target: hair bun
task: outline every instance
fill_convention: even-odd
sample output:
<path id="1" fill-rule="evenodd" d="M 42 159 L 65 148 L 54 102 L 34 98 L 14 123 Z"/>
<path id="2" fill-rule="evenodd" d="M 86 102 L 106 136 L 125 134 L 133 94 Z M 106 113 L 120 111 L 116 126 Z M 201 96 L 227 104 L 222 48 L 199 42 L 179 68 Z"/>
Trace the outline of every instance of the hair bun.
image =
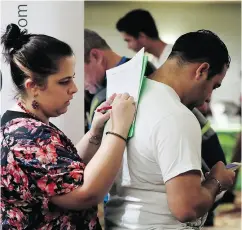
<path id="1" fill-rule="evenodd" d="M 21 31 L 19 27 L 15 24 L 12 23 L 7 26 L 6 31 L 1 38 L 1 44 L 3 44 L 5 49 L 6 50 L 10 51 L 12 49 L 16 50 L 20 49 L 23 45 L 24 44 L 28 42 L 29 36 L 24 36 L 28 32 L 25 30 Z"/>
<path id="2" fill-rule="evenodd" d="M 21 32 L 19 27 L 15 24 L 9 24 L 6 29 L 6 31 L 4 35 L 3 34 L 1 42 L 4 46 L 6 50 L 7 49 L 9 50 L 13 48 L 15 48 L 13 49 L 19 48 L 19 39 L 21 35 Z"/>
<path id="3" fill-rule="evenodd" d="M 20 49 L 23 45 L 23 44 L 27 43 L 28 39 L 28 36 L 24 35 L 26 34 L 26 30 L 22 31 L 21 32 L 20 28 L 15 24 L 12 23 L 7 26 L 6 31 L 2 36 L 1 39 L 1 43 L 5 52 L 4 53 L 6 60 L 10 60 L 9 59 L 13 53 L 12 51 L 15 51 Z"/>

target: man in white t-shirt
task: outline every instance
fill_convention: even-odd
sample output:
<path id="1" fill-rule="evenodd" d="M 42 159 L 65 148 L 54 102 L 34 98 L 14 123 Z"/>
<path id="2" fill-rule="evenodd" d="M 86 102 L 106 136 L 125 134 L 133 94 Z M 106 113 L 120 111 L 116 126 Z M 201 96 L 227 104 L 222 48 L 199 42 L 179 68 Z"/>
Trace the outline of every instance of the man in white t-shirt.
<path id="1" fill-rule="evenodd" d="M 222 162 L 218 162 L 204 180 L 201 170 L 201 131 L 198 121 L 189 108 L 201 105 L 209 97 L 214 89 L 220 86 L 230 64 L 230 58 L 225 44 L 211 31 L 203 30 L 182 35 L 175 43 L 171 54 L 166 62 L 144 82 L 143 91 L 137 112 L 135 134 L 129 141 L 127 145 L 127 150 L 124 155 L 123 165 L 110 192 L 110 199 L 106 206 L 106 230 L 143 229 L 164 230 L 199 229 L 203 226 L 207 212 L 213 205 L 218 194 L 232 186 L 234 179 L 234 172 L 227 170 Z"/>
<path id="2" fill-rule="evenodd" d="M 151 14 L 147 11 L 142 9 L 136 9 L 129 12 L 125 15 L 117 22 L 116 27 L 121 34 L 128 45 L 128 48 L 136 52 L 141 48 L 145 46 L 145 51 L 149 53 L 150 62 L 157 68 L 164 64 L 167 59 L 172 51 L 173 45 L 167 44 L 159 38 L 158 30 L 154 19 Z M 200 124 L 202 131 L 202 147 L 203 169 L 204 174 L 207 170 L 207 168 L 211 168 L 216 162 L 221 161 L 226 162 L 225 156 L 217 135 L 212 129 L 207 119 L 201 114 L 197 108 L 192 108 L 192 111 L 197 118 Z M 214 220 L 214 209 L 219 205 L 219 201 L 214 204 L 214 205 L 208 213 L 208 217 L 205 223 L 205 226 L 213 226 Z M 209 99 L 203 104 L 206 105 L 210 101 Z M 226 193 L 229 195 L 229 191 Z"/>
<path id="3" fill-rule="evenodd" d="M 138 52 L 141 48 L 145 47 L 145 51 L 153 56 L 150 61 L 153 63 L 156 68 L 159 68 L 167 59 L 172 49 L 172 45 L 167 43 L 160 39 L 158 31 L 154 20 L 152 16 L 148 11 L 140 9 L 136 9 L 129 12 L 117 22 L 116 26 L 117 30 L 121 33 L 125 41 L 127 42 L 128 48 L 136 52 Z"/>

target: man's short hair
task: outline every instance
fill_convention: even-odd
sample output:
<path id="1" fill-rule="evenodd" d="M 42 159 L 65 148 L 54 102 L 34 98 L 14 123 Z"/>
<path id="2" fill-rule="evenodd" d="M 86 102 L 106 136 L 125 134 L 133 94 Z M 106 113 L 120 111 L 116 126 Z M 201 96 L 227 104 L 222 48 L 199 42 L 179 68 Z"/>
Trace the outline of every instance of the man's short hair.
<path id="1" fill-rule="evenodd" d="M 84 59 L 85 63 L 87 63 L 89 62 L 89 58 L 91 50 L 95 48 L 98 49 L 106 50 L 111 49 L 110 47 L 104 39 L 97 33 L 93 31 L 88 29 L 84 29 Z"/>
<path id="2" fill-rule="evenodd" d="M 129 12 L 123 17 L 119 19 L 116 25 L 117 30 L 120 32 L 125 32 L 130 35 L 136 38 L 140 37 L 139 36 L 139 33 L 142 32 L 152 39 L 159 39 L 159 35 L 154 19 L 150 13 L 148 11 L 140 9 L 136 9 Z"/>
<path id="3" fill-rule="evenodd" d="M 188 62 L 192 63 L 199 62 L 207 62 L 210 66 L 209 68 L 208 79 L 222 72 L 225 65 L 229 67 L 231 59 L 228 52 L 227 48 L 223 41 L 214 33 L 208 30 L 199 30 L 195 32 L 190 32 L 183 35 L 178 38 L 173 46 L 171 53 L 168 58 L 172 58 L 174 57 L 178 58 L 180 65 Z"/>

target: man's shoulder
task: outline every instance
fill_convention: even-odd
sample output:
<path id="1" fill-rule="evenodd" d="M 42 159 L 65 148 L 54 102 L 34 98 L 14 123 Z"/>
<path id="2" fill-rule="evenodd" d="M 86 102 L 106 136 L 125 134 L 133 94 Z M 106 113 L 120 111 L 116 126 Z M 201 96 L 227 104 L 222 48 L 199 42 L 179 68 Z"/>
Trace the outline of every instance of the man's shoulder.
<path id="1" fill-rule="evenodd" d="M 181 110 L 179 111 L 174 111 L 170 113 L 167 113 L 159 118 L 156 123 L 152 122 L 153 124 L 153 128 L 154 138 L 157 138 L 157 140 L 162 140 L 162 138 L 170 138 L 170 141 L 175 141 L 189 137 L 190 138 L 191 136 L 199 138 L 200 135 L 201 137 L 201 129 L 199 124 L 197 120 L 193 114 L 187 111 Z"/>
<path id="2" fill-rule="evenodd" d="M 106 100 L 106 87 L 103 88 L 95 94 L 94 98 L 97 98 Z"/>
<path id="3" fill-rule="evenodd" d="M 162 126 L 168 124 L 178 124 L 178 126 L 182 126 L 183 121 L 191 122 L 198 124 L 198 121 L 192 111 L 190 110 L 176 98 L 174 100 L 174 95 L 169 93 L 166 87 L 160 83 L 146 78 L 145 81 L 144 86 L 139 105 L 138 111 L 138 117 L 142 117 L 147 116 L 151 124 L 156 125 L 154 124 L 159 124 Z M 140 110 L 142 114 L 139 114 Z"/>
<path id="4" fill-rule="evenodd" d="M 177 118 L 175 119 L 177 119 L 181 121 L 184 121 L 185 120 L 190 123 L 191 121 L 191 125 L 193 121 L 194 122 L 197 124 L 199 124 L 199 123 L 196 117 L 191 110 L 187 108 L 183 105 L 182 107 L 181 105 L 180 114 L 180 115 L 176 113 L 176 114 L 173 115 Z"/>
<path id="5" fill-rule="evenodd" d="M 173 107 L 169 109 L 167 107 L 167 112 L 160 113 L 164 115 L 160 117 L 160 125 L 165 126 L 163 125 L 168 126 L 172 128 L 172 127 L 176 130 L 184 130 L 184 128 L 185 126 L 187 130 L 192 130 L 196 129 L 200 130 L 200 126 L 198 121 L 194 114 L 193 115 L 192 111 L 187 108 L 186 108 L 182 103 L 177 106 L 173 106 Z"/>

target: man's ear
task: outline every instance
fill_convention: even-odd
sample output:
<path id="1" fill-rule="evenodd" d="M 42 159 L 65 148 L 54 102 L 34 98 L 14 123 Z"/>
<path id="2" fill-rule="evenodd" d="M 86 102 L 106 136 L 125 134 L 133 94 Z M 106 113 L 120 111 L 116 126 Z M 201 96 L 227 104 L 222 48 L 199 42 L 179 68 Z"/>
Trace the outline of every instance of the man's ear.
<path id="1" fill-rule="evenodd" d="M 103 56 L 103 52 L 101 50 L 97 49 L 92 49 L 90 52 L 90 58 L 91 62 L 92 60 L 96 63 L 98 63 L 102 61 Z"/>
<path id="2" fill-rule="evenodd" d="M 204 79 L 202 78 L 207 79 L 209 69 L 210 65 L 206 62 L 205 62 L 200 65 L 198 67 L 196 71 L 196 74 L 195 79 L 198 80 L 202 79 Z"/>
<path id="3" fill-rule="evenodd" d="M 146 34 L 142 32 L 139 32 L 138 40 L 143 41 L 141 42 L 145 42 L 147 39 L 148 38 Z"/>

